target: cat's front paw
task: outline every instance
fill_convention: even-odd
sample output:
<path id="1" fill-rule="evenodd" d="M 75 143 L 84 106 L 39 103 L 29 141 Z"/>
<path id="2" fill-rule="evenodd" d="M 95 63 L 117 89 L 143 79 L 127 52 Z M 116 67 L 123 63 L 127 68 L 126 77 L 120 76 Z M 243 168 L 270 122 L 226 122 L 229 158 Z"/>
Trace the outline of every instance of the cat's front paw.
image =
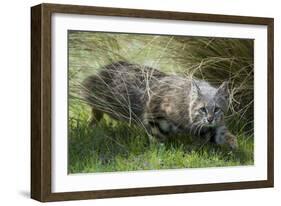
<path id="1" fill-rule="evenodd" d="M 226 135 L 226 142 L 225 142 L 227 146 L 228 146 L 232 149 L 236 149 L 238 148 L 238 144 L 237 137 L 229 132 L 227 132 Z"/>
<path id="2" fill-rule="evenodd" d="M 223 127 L 219 127 L 216 129 L 215 142 L 220 145 L 225 145 L 231 148 L 232 149 L 236 149 L 238 146 L 237 137 L 229 132 L 225 126 L 221 126 Z"/>

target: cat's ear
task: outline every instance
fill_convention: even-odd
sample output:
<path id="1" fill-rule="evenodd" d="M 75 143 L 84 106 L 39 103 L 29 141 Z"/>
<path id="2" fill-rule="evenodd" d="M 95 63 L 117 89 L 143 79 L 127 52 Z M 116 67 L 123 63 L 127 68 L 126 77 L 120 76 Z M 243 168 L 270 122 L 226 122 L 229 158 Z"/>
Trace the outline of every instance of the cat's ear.
<path id="1" fill-rule="evenodd" d="M 225 100 L 228 100 L 229 98 L 229 83 L 228 81 L 224 81 L 217 90 L 216 95 L 217 97 L 222 98 Z"/>
<path id="2" fill-rule="evenodd" d="M 201 95 L 201 91 L 199 87 L 195 81 L 193 79 L 191 82 L 191 95 L 192 99 L 196 99 L 197 98 Z"/>

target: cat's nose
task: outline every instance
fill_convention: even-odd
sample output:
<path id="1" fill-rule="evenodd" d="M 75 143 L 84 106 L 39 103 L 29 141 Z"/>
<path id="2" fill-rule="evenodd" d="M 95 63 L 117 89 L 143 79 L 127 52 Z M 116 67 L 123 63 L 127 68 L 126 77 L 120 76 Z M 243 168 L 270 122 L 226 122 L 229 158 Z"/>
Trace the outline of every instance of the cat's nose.
<path id="1" fill-rule="evenodd" d="M 208 118 L 207 116 L 207 120 L 210 124 L 213 120 L 215 118 L 213 116 L 209 116 Z"/>

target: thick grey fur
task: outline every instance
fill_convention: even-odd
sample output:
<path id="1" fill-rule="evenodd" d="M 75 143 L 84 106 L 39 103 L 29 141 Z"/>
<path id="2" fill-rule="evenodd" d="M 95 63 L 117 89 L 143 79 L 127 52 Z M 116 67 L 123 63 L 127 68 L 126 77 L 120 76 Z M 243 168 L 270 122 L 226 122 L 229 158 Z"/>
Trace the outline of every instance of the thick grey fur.
<path id="1" fill-rule="evenodd" d="M 103 67 L 99 73 L 86 78 L 82 85 L 83 96 L 92 108 L 92 118 L 91 122 L 94 126 L 102 118 L 102 114 L 105 113 L 115 119 L 125 121 L 143 126 L 150 136 L 154 136 L 159 140 L 164 140 L 168 137 L 172 137 L 179 133 L 187 133 L 195 136 L 202 137 L 217 144 L 227 144 L 233 148 L 237 146 L 237 142 L 236 137 L 228 132 L 224 120 L 224 114 L 228 111 L 229 94 L 227 82 L 223 82 L 220 87 L 216 88 L 205 81 L 186 78 L 176 75 L 169 75 L 156 69 L 150 67 L 124 62 L 118 62 Z"/>

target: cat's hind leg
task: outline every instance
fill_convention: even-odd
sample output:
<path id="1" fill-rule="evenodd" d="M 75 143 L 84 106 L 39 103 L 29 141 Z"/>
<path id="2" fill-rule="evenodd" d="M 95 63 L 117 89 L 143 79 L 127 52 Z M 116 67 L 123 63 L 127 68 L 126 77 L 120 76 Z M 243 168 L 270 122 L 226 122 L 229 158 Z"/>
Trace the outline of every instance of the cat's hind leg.
<path id="1" fill-rule="evenodd" d="M 99 110 L 95 109 L 97 108 L 92 107 L 91 112 L 91 116 L 89 120 L 89 126 L 95 127 L 100 120 L 101 120 L 103 116 L 103 112 Z"/>

